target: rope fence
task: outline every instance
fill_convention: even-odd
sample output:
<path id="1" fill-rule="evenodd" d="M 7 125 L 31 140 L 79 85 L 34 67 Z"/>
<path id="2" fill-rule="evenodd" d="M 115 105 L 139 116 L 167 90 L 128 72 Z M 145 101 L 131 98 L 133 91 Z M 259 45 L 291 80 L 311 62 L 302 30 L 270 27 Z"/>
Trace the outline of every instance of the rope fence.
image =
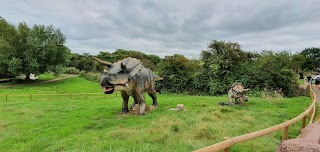
<path id="1" fill-rule="evenodd" d="M 310 85 L 308 87 L 312 101 L 308 109 L 307 109 L 302 113 L 296 117 L 290 120 L 288 120 L 283 123 L 267 128 L 257 131 L 242 135 L 238 136 L 232 138 L 224 137 L 224 141 L 205 147 L 195 151 L 196 152 L 214 152 L 222 150 L 225 152 L 229 152 L 230 151 L 230 147 L 238 143 L 244 142 L 248 140 L 254 139 L 258 137 L 264 136 L 277 131 L 281 130 L 283 131 L 282 136 L 282 140 L 284 140 L 288 139 L 288 135 L 289 127 L 302 119 L 302 123 L 301 130 L 306 127 L 306 119 L 309 114 L 311 114 L 309 124 L 312 123 L 315 115 L 316 104 L 315 106 L 316 100 L 316 96 L 312 89 Z"/>

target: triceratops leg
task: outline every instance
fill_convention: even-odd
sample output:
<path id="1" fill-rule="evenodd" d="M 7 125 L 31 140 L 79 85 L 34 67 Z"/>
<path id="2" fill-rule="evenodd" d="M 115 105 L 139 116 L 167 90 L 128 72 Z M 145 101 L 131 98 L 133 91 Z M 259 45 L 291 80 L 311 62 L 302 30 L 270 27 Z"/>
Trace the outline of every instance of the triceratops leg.
<path id="1" fill-rule="evenodd" d="M 146 101 L 144 96 L 143 93 L 137 93 L 134 97 L 134 98 L 139 104 L 139 113 L 140 115 L 144 115 L 145 113 L 145 111 Z"/>
<path id="2" fill-rule="evenodd" d="M 130 108 L 131 107 L 132 110 L 134 108 L 137 103 L 138 105 L 138 100 L 137 102 L 134 98 L 134 102 L 131 104 Z"/>
<path id="3" fill-rule="evenodd" d="M 158 105 L 157 99 L 156 92 L 154 89 L 153 91 L 149 92 L 148 93 L 151 98 L 152 98 L 153 102 L 153 104 L 151 104 L 155 107 L 159 106 Z"/>
<path id="4" fill-rule="evenodd" d="M 228 105 L 232 105 L 233 104 L 232 101 L 233 96 L 232 95 L 228 95 Z"/>
<path id="5" fill-rule="evenodd" d="M 233 95 L 231 88 L 228 92 L 228 105 L 232 105 L 232 101 Z"/>
<path id="6" fill-rule="evenodd" d="M 123 99 L 122 106 L 122 112 L 120 113 L 125 113 L 129 112 L 128 108 L 128 104 L 129 96 L 126 92 L 122 91 L 121 90 L 121 95 Z"/>

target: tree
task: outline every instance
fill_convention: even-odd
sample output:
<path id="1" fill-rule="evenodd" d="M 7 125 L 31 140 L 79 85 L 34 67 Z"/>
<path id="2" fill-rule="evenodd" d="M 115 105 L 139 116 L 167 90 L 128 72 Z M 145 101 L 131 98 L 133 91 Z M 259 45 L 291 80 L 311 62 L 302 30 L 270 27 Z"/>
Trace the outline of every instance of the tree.
<path id="1" fill-rule="evenodd" d="M 139 59 L 143 64 L 146 68 L 150 68 L 152 70 L 157 70 L 157 64 L 159 64 L 161 60 L 160 57 L 159 57 L 155 55 L 147 55 L 147 54 L 136 51 L 119 49 L 112 53 L 106 52 L 101 52 L 96 56 L 99 58 L 112 63 L 123 59 L 127 57 L 131 57 Z"/>
<path id="2" fill-rule="evenodd" d="M 175 93 L 179 93 L 186 92 L 193 94 L 197 92 L 197 90 L 193 89 L 194 79 L 194 75 L 200 66 L 197 66 L 194 61 L 188 59 L 183 56 L 183 55 L 176 54 L 172 56 L 167 56 L 160 62 L 159 67 L 159 75 L 164 78 L 161 83 L 157 83 L 157 84 L 160 89 Z"/>
<path id="3" fill-rule="evenodd" d="M 307 48 L 303 50 L 300 54 L 304 56 L 306 59 L 306 60 L 302 66 L 303 69 L 309 70 L 313 70 L 320 67 L 320 48 L 316 48 L 312 47 L 311 48 Z"/>
<path id="4" fill-rule="evenodd" d="M 208 91 L 211 94 L 218 94 L 225 93 L 229 89 L 230 85 L 236 81 L 239 81 L 239 71 L 238 70 L 242 64 L 242 63 L 253 59 L 254 55 L 251 53 L 247 53 L 242 50 L 240 44 L 236 43 L 216 40 L 214 40 L 208 45 L 207 49 L 201 52 L 201 59 L 203 62 L 204 71 L 203 72 L 202 77 L 205 77 L 207 82 L 202 82 L 209 85 Z"/>
<path id="5" fill-rule="evenodd" d="M 9 63 L 13 56 L 14 52 L 16 52 L 16 48 L 15 47 L 17 40 L 16 41 L 17 36 L 17 32 L 14 26 L 6 22 L 6 20 L 2 18 L 1 20 L 0 18 L 0 75 L 3 76 L 12 76 L 12 74 L 8 71 L 9 67 Z"/>
<path id="6" fill-rule="evenodd" d="M 5 29 L 3 34 L 1 35 L 0 46 L 1 49 L 0 54 L 4 59 L 4 61 L 0 63 L 7 67 L 8 71 L 2 70 L 2 72 L 10 73 L 14 75 L 21 74 L 21 73 L 26 75 L 26 79 L 28 79 L 31 72 L 37 75 L 49 71 L 57 71 L 67 60 L 67 56 L 70 52 L 68 48 L 64 45 L 65 41 L 65 37 L 60 30 L 55 28 L 51 24 L 50 26 L 38 25 L 34 25 L 31 30 L 25 23 L 20 23 L 17 29 L 7 24 L 2 23 L 5 21 L 0 20 L 0 29 Z M 5 38 L 4 39 L 5 35 L 9 35 L 9 38 Z M 15 36 L 10 36 L 10 33 L 14 35 Z"/>

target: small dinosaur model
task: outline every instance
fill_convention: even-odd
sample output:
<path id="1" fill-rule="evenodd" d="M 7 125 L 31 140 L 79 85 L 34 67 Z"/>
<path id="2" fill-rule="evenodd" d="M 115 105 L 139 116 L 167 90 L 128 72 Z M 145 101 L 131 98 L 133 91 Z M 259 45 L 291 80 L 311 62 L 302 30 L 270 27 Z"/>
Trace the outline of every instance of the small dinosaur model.
<path id="1" fill-rule="evenodd" d="M 230 90 L 229 88 L 228 95 L 228 105 L 232 105 L 233 103 L 232 99 L 235 98 L 236 101 L 235 104 L 244 104 L 248 101 L 248 97 L 244 95 L 246 92 L 250 90 L 251 89 L 245 89 L 241 83 L 235 83 L 233 84 L 232 85 Z"/>

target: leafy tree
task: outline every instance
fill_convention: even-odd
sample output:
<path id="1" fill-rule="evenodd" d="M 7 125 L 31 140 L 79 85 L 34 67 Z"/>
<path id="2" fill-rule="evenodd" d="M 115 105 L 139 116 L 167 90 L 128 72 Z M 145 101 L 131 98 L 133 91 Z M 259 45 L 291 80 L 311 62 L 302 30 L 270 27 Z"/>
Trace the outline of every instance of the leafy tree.
<path id="1" fill-rule="evenodd" d="M 159 67 L 159 75 L 164 78 L 161 83 L 157 83 L 157 84 L 160 89 L 174 93 L 178 93 L 187 92 L 192 94 L 196 94 L 197 90 L 193 89 L 194 81 L 194 75 L 197 70 L 198 70 L 199 66 L 193 61 L 186 58 L 182 55 L 174 54 L 176 55 L 171 56 L 167 56 L 160 62 Z"/>
<path id="2" fill-rule="evenodd" d="M 83 53 L 82 55 L 76 54 L 72 54 L 71 61 L 69 66 L 74 67 L 75 67 L 80 70 L 83 70 L 87 72 L 95 71 L 97 70 L 97 66 L 101 65 L 97 63 L 95 63 L 95 62 L 91 55 L 88 53 Z"/>
<path id="3" fill-rule="evenodd" d="M 17 32 L 14 26 L 8 23 L 7 23 L 5 19 L 1 18 L 0 21 L 0 74 L 6 76 L 11 75 L 8 70 L 9 68 L 9 63 L 12 57 L 14 52 L 16 52 L 15 43 L 16 45 Z"/>
<path id="4" fill-rule="evenodd" d="M 21 73 L 26 75 L 26 79 L 29 79 L 30 72 L 37 75 L 49 71 L 53 71 L 57 72 L 59 68 L 67 61 L 67 57 L 69 50 L 64 44 L 66 39 L 60 30 L 55 28 L 51 24 L 50 26 L 38 25 L 34 25 L 31 30 L 25 23 L 20 23 L 16 29 L 11 25 L 6 23 L 5 20 L 0 20 L 0 29 L 6 32 L 1 32 L 0 49 L 1 47 L 0 56 L 4 59 L 1 63 L 5 68 L 6 66 L 8 71 L 1 69 L 0 73 L 10 73 L 16 75 Z"/>
<path id="5" fill-rule="evenodd" d="M 145 67 L 149 68 L 154 71 L 158 70 L 157 69 L 157 64 L 159 64 L 161 60 L 160 57 L 159 57 L 155 55 L 149 55 L 136 51 L 134 51 L 128 50 L 119 49 L 112 53 L 105 52 L 101 52 L 96 56 L 99 58 L 112 63 L 125 58 L 128 57 L 133 57 L 138 59 L 143 63 Z M 101 69 L 100 67 L 99 69 Z"/>
<path id="6" fill-rule="evenodd" d="M 307 48 L 303 50 L 300 54 L 304 56 L 306 59 L 307 60 L 303 63 L 302 68 L 303 69 L 309 70 L 313 70 L 320 67 L 320 48 L 316 48 L 312 47 L 311 48 Z"/>
<path id="7" fill-rule="evenodd" d="M 205 84 L 209 84 L 208 91 L 212 94 L 218 94 L 225 93 L 232 83 L 238 80 L 239 74 L 238 70 L 243 62 L 250 60 L 254 57 L 253 54 L 242 51 L 240 45 L 237 43 L 214 40 L 208 45 L 208 49 L 201 52 L 201 59 L 204 63 L 203 66 L 205 70 L 203 72 L 202 77 L 209 78 Z"/>

